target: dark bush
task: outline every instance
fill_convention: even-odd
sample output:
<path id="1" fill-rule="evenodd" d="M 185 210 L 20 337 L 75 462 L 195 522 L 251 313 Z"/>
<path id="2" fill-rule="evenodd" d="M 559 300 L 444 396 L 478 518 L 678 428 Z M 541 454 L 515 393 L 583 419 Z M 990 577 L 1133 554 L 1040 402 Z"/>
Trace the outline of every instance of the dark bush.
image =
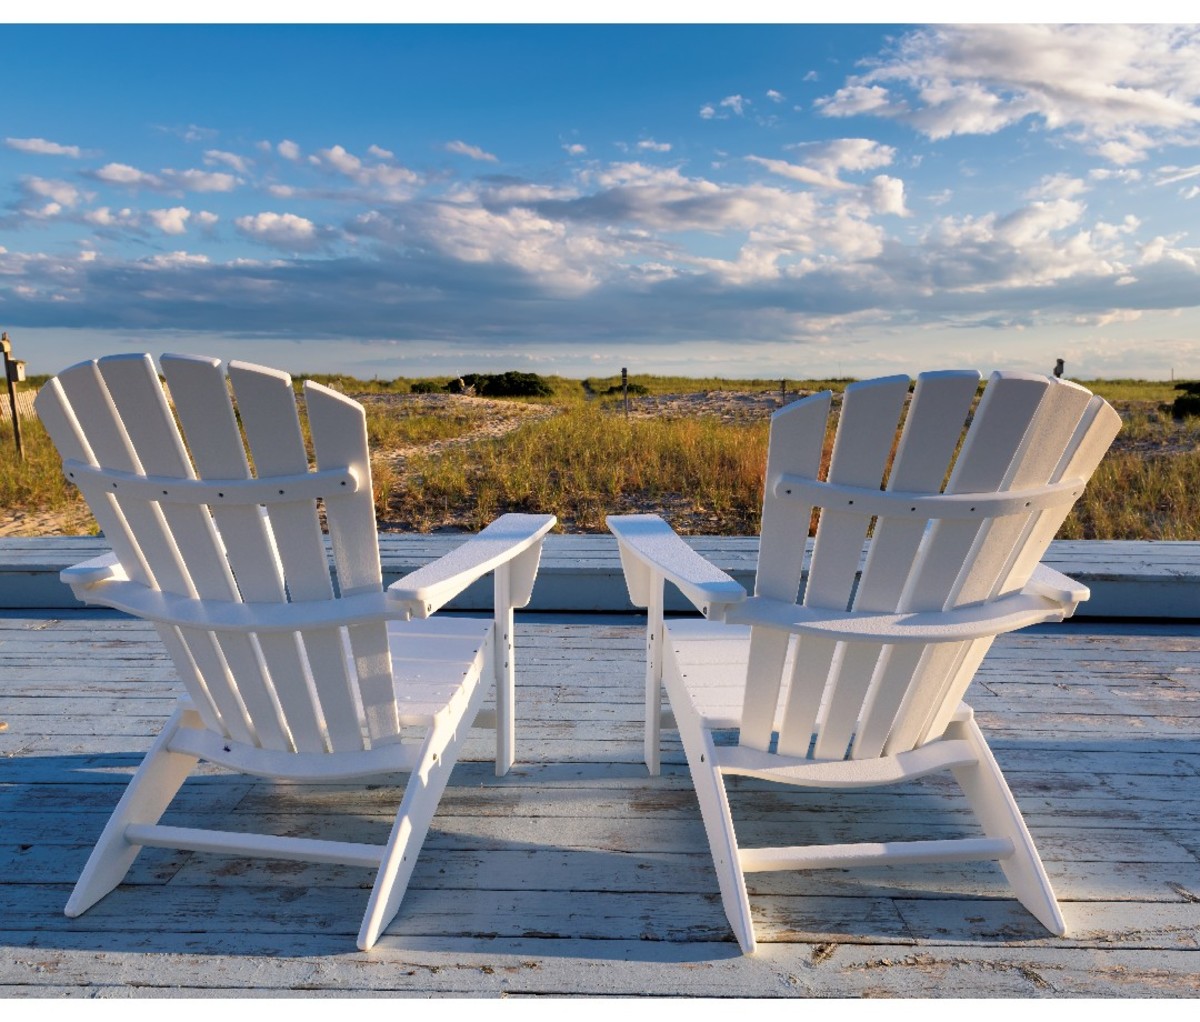
<path id="1" fill-rule="evenodd" d="M 466 388 L 473 388 L 476 394 L 489 397 L 552 397 L 553 390 L 548 381 L 536 374 L 510 371 L 499 374 L 466 374 L 460 378 Z M 457 389 L 459 381 L 453 381 L 451 387 Z"/>
<path id="2" fill-rule="evenodd" d="M 411 385 L 411 392 L 415 394 L 427 394 L 440 392 L 443 388 L 434 382 L 425 380 L 416 380 Z"/>
<path id="3" fill-rule="evenodd" d="M 642 384 L 630 382 L 627 386 L 628 394 L 632 396 L 641 396 L 649 394 L 649 388 Z M 607 389 L 604 393 L 607 395 L 622 395 L 624 390 L 621 384 L 615 384 Z"/>
<path id="4" fill-rule="evenodd" d="M 1172 415 L 1176 418 L 1181 418 L 1193 416 L 1200 416 L 1200 393 L 1185 393 L 1175 398 L 1172 408 Z"/>

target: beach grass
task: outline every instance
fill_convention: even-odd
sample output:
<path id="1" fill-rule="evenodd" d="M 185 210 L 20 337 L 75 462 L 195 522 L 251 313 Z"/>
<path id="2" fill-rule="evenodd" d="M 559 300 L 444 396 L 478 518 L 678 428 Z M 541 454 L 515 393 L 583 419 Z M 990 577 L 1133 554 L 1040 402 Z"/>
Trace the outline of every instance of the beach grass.
<path id="1" fill-rule="evenodd" d="M 660 512 L 684 534 L 746 535 L 758 532 L 768 422 L 764 411 L 723 420 L 683 401 L 672 405 L 670 415 L 622 416 L 618 375 L 581 381 L 552 377 L 553 397 L 503 400 L 545 406 L 555 414 L 522 424 L 504 436 L 473 439 L 504 407 L 470 399 L 394 400 L 413 391 L 415 380 L 361 381 L 348 377 L 312 377 L 364 400 L 372 449 L 376 506 L 381 528 L 426 531 L 447 527 L 474 530 L 509 510 L 557 514 L 565 531 L 603 531 L 607 513 Z M 1169 409 L 1176 391 L 1171 382 L 1114 380 L 1083 383 L 1116 404 L 1126 425 L 1060 533 L 1061 538 L 1200 540 L 1200 418 L 1173 419 Z M 79 493 L 62 478 L 59 459 L 39 421 L 23 420 L 26 461 L 17 460 L 9 433 L 0 432 L 0 507 L 24 513 L 79 509 Z M 766 396 L 778 391 L 779 380 L 742 381 L 632 375 L 651 397 L 733 391 Z M 845 380 L 786 381 L 789 392 L 845 388 Z"/>

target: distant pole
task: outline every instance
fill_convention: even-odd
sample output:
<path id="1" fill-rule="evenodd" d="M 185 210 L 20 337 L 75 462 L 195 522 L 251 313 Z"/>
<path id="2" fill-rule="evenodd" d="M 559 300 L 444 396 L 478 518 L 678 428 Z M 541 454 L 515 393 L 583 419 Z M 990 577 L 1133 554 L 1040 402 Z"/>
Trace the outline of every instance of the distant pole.
<path id="1" fill-rule="evenodd" d="M 782 379 L 780 382 L 780 398 L 781 404 L 786 402 L 786 379 Z"/>
<path id="2" fill-rule="evenodd" d="M 629 413 L 628 380 L 628 373 L 627 368 L 622 367 L 621 371 L 622 381 L 622 386 L 624 410 L 625 415 L 628 419 Z"/>
<path id="3" fill-rule="evenodd" d="M 19 457 L 23 462 L 25 458 L 16 397 L 15 383 L 24 379 L 24 363 L 10 358 L 11 344 L 6 331 L 0 337 L 0 348 L 3 352 L 4 366 L 13 425 L 15 445 Z"/>

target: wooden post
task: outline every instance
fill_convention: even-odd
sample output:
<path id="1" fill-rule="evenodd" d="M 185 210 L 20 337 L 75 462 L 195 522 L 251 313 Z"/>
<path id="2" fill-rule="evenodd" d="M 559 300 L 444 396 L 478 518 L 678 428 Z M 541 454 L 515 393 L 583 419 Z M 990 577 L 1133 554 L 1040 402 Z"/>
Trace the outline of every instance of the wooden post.
<path id="1" fill-rule="evenodd" d="M 11 343 L 6 331 L 0 337 L 0 348 L 3 352 L 4 367 L 13 426 L 15 446 L 19 457 L 23 462 L 25 457 L 17 404 L 15 384 L 24 378 L 24 364 L 10 357 Z"/>
<path id="2" fill-rule="evenodd" d="M 780 399 L 781 405 L 786 403 L 786 379 L 782 379 L 780 382 L 781 386 L 780 393 Z"/>
<path id="3" fill-rule="evenodd" d="M 625 415 L 627 419 L 629 415 L 628 380 L 628 373 L 627 368 L 622 367 L 621 371 L 622 381 L 622 386 L 624 409 Z"/>

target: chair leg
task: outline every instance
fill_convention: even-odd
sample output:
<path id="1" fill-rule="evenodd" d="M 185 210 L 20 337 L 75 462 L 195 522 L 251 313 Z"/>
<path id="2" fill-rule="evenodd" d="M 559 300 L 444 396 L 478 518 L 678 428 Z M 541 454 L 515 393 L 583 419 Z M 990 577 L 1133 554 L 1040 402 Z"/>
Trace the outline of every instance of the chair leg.
<path id="1" fill-rule="evenodd" d="M 478 682 L 463 714 L 452 721 L 436 721 L 431 725 L 422 747 L 418 763 L 410 775 L 381 863 L 360 929 L 357 946 L 362 950 L 369 950 L 398 911 L 435 812 L 482 699 L 485 686 Z"/>
<path id="2" fill-rule="evenodd" d="M 976 750 L 977 762 L 973 765 L 953 768 L 954 775 L 988 837 L 1007 837 L 1012 843 L 1014 853 L 998 862 L 1018 899 L 1050 932 L 1064 937 L 1067 928 L 1049 879 L 1014 798 L 974 718 L 951 726 L 959 732 L 954 736 L 967 739 Z"/>
<path id="3" fill-rule="evenodd" d="M 726 915 L 744 954 L 751 954 L 757 949 L 748 896 L 730 809 L 722 775 L 716 765 L 715 748 L 709 731 L 695 712 L 685 691 L 675 685 L 674 664 L 668 664 L 664 673 L 678 727 L 701 812 Z"/>
<path id="4" fill-rule="evenodd" d="M 191 706 L 180 706 L 173 714 L 136 771 L 94 848 L 64 910 L 68 918 L 80 915 L 110 892 L 122 881 L 141 849 L 140 845 L 130 843 L 124 835 L 129 824 L 156 824 L 198 761 L 196 757 L 169 751 L 168 746 L 179 727 L 204 727 L 199 715 Z"/>

